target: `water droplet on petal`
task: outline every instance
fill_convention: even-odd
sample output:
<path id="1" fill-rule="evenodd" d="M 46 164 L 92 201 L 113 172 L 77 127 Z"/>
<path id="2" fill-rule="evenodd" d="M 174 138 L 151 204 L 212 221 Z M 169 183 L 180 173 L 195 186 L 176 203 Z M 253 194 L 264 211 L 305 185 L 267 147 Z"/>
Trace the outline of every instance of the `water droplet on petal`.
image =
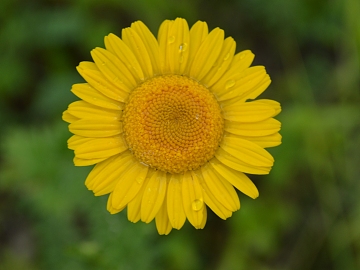
<path id="1" fill-rule="evenodd" d="M 136 181 L 138 184 L 142 184 L 145 179 L 143 178 L 145 177 L 136 177 Z"/>
<path id="2" fill-rule="evenodd" d="M 175 39 L 175 36 L 171 36 L 169 37 L 168 38 L 168 42 L 169 44 L 174 43 Z"/>
<path id="3" fill-rule="evenodd" d="M 179 46 L 179 51 L 181 52 L 185 52 L 187 50 L 188 44 L 186 43 L 184 43 Z"/>
<path id="4" fill-rule="evenodd" d="M 223 60 L 225 61 L 229 59 L 230 55 L 230 53 L 227 53 L 224 58 Z"/>
<path id="5" fill-rule="evenodd" d="M 243 53 L 240 57 L 240 59 L 243 59 L 247 54 L 248 53 Z"/>
<path id="6" fill-rule="evenodd" d="M 124 84 L 123 83 L 119 78 L 120 77 L 115 77 L 113 80 L 113 82 L 120 84 Z"/>
<path id="7" fill-rule="evenodd" d="M 204 204 L 202 199 L 197 199 L 193 201 L 192 204 L 192 209 L 195 211 L 200 211 L 203 207 Z"/>
<path id="8" fill-rule="evenodd" d="M 235 85 L 236 82 L 233 80 L 228 80 L 225 85 L 225 89 L 227 90 Z"/>

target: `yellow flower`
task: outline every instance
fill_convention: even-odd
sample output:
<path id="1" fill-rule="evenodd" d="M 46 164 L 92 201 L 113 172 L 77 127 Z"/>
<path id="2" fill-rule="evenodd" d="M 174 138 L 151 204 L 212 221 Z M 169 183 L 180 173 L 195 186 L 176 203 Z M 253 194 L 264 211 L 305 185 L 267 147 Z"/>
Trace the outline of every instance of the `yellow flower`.
<path id="1" fill-rule="evenodd" d="M 141 221 L 148 223 L 155 219 L 158 234 L 169 234 L 172 228 L 181 229 L 186 219 L 197 229 L 204 228 L 207 217 L 207 206 L 222 219 L 226 219 L 240 208 L 240 201 L 234 187 L 252 198 L 258 197 L 258 191 L 254 184 L 244 173 L 255 174 L 268 174 L 275 160 L 264 148 L 276 146 L 281 143 L 280 122 L 273 118 L 281 111 L 280 104 L 275 101 L 264 99 L 253 101 L 270 85 L 270 79 L 263 66 L 250 66 L 255 56 L 248 50 L 235 54 L 236 42 L 230 37 L 224 38 L 224 30 L 216 28 L 209 33 L 206 22 L 197 21 L 190 29 L 185 19 L 165 20 L 159 30 L 157 40 L 142 22 L 138 21 L 122 31 L 122 39 L 112 34 L 105 37 L 105 49 L 97 48 L 91 52 L 94 62 L 81 62 L 77 69 L 86 82 L 73 85 L 72 92 L 82 100 L 71 103 L 63 115 L 63 120 L 70 123 L 69 130 L 74 134 L 68 141 L 68 147 L 75 152 L 74 162 L 76 166 L 96 165 L 87 177 L 85 184 L 97 196 L 109 194 L 107 208 L 112 215 L 127 207 L 128 219 L 133 222 Z"/>

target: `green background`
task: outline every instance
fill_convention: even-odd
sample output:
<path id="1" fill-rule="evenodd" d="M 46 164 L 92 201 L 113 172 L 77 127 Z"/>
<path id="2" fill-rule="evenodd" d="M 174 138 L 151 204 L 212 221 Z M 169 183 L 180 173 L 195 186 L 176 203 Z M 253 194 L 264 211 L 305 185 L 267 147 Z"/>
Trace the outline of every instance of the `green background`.
<path id="1" fill-rule="evenodd" d="M 1 0 L 0 8 L 0 269 L 187 269 L 360 269 L 360 63 L 360 2 L 356 0 L 272 0 L 228 0 L 224 1 L 204 0 L 167 1 L 91 0 L 41 0 L 37 1 Z M 277 117 L 282 123 L 283 145 L 269 150 L 275 158 L 275 166 L 268 176 L 251 176 L 260 190 L 260 197 L 253 201 L 240 193 L 242 208 L 225 222 L 209 211 L 208 221 L 204 230 L 196 230 L 187 223 L 180 231 L 174 230 L 167 236 L 158 236 L 155 224 L 133 223 L 127 221 L 126 212 L 111 216 L 106 210 L 106 197 L 95 197 L 83 184 L 90 167 L 74 167 L 72 162 L 73 154 L 65 144 L 70 134 L 60 116 L 69 103 L 77 99 L 70 91 L 71 85 L 83 81 L 74 69 L 80 61 L 91 60 L 89 51 L 95 47 L 103 47 L 103 37 L 111 32 L 118 35 L 135 20 L 142 20 L 156 34 L 162 20 L 185 17 L 190 26 L 198 20 L 206 21 L 210 29 L 220 27 L 237 41 L 237 52 L 250 48 L 256 56 L 254 65 L 265 65 L 273 81 L 262 97 L 281 101 L 283 112 Z"/>

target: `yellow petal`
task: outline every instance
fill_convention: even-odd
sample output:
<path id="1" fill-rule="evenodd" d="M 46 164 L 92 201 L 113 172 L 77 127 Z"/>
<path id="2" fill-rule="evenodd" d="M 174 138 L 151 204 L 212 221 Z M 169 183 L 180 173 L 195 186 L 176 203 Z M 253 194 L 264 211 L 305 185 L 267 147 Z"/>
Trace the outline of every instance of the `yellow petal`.
<path id="1" fill-rule="evenodd" d="M 79 68 L 83 70 L 87 70 L 88 69 L 94 71 L 99 71 L 99 70 L 94 62 L 88 61 L 82 61 L 77 68 Z"/>
<path id="2" fill-rule="evenodd" d="M 203 209 L 205 205 L 203 196 L 201 186 L 197 178 L 193 178 L 190 172 L 186 172 L 183 179 L 182 183 L 182 187 L 183 203 L 185 213 L 189 221 L 196 229 L 200 229 L 203 224 L 204 213 Z"/>
<path id="3" fill-rule="evenodd" d="M 201 45 L 197 53 L 194 58 L 194 60 L 190 69 L 190 74 L 189 72 L 190 77 L 195 79 L 201 81 L 210 70 L 219 56 L 224 40 L 224 32 L 221 28 L 216 28 L 210 32 Z"/>
<path id="4" fill-rule="evenodd" d="M 261 99 L 257 100 L 257 102 L 265 104 L 275 109 L 275 111 L 276 111 L 274 116 L 275 116 L 281 112 L 281 106 L 279 102 L 273 100 L 267 99 Z"/>
<path id="5" fill-rule="evenodd" d="M 83 119 L 78 121 L 77 121 L 69 125 L 69 129 L 73 134 L 86 137 L 98 137 L 96 138 L 103 137 L 107 137 L 114 136 L 119 134 L 123 131 L 122 127 L 122 123 L 118 121 L 110 120 L 103 119 L 102 121 L 97 120 Z"/>
<path id="6" fill-rule="evenodd" d="M 123 62 L 122 62 L 113 54 L 111 52 L 101 48 L 96 48 L 91 51 L 91 55 L 95 63 L 98 68 L 110 82 L 126 92 L 130 92 L 138 85 L 135 79 Z"/>
<path id="7" fill-rule="evenodd" d="M 123 137 L 124 136 L 113 136 L 115 137 L 101 138 L 95 138 L 82 144 L 75 149 L 75 155 L 79 158 L 85 159 L 106 158 L 123 152 L 128 149 L 128 147 Z"/>
<path id="8" fill-rule="evenodd" d="M 155 171 L 155 172 L 150 179 L 147 184 L 144 193 L 141 205 L 141 220 L 146 223 L 150 222 L 154 219 L 162 205 L 163 205 L 166 192 L 167 188 L 166 173 L 161 171 Z"/>
<path id="9" fill-rule="evenodd" d="M 158 33 L 159 53 L 161 70 L 162 74 L 167 74 L 171 72 L 170 67 L 168 50 L 169 36 L 169 32 L 171 28 L 174 23 L 174 21 L 169 20 L 165 20 L 160 26 Z"/>
<path id="10" fill-rule="evenodd" d="M 227 70 L 231 63 L 234 56 L 235 51 L 236 47 L 236 43 L 233 38 L 229 37 L 225 39 L 225 40 L 219 56 L 215 63 L 210 70 L 206 76 L 202 79 L 202 83 L 206 85 L 208 87 L 210 87 L 220 79 Z"/>
<path id="11" fill-rule="evenodd" d="M 268 104 L 263 103 L 258 100 L 254 101 L 242 103 L 237 106 L 233 106 L 223 107 L 223 117 L 228 120 L 240 122 L 259 122 L 265 120 L 274 116 L 278 113 L 277 108 Z"/>
<path id="12" fill-rule="evenodd" d="M 122 110 L 124 107 L 124 103 L 114 100 L 102 94 L 94 88 L 88 84 L 86 83 L 82 83 L 84 84 L 74 84 L 72 87 L 71 91 L 77 96 L 87 102 L 94 105 L 105 108 L 109 109 L 118 110 Z"/>
<path id="13" fill-rule="evenodd" d="M 238 122 L 225 120 L 225 127 L 224 125 L 225 130 L 231 133 L 243 136 L 254 137 L 265 136 L 273 134 L 279 131 L 281 127 L 281 123 L 277 120 L 273 118 L 271 118 L 258 122 L 249 123 L 243 122 Z"/>
<path id="14" fill-rule="evenodd" d="M 205 164 L 201 169 L 204 180 L 212 194 L 214 194 L 220 203 L 224 205 L 229 210 L 234 212 L 240 208 L 240 202 L 237 194 L 232 185 L 227 181 L 219 174 L 209 165 Z"/>
<path id="15" fill-rule="evenodd" d="M 190 38 L 189 51 L 188 62 L 184 73 L 188 75 L 193 62 L 194 58 L 198 51 L 198 50 L 208 34 L 208 27 L 206 23 L 207 22 L 198 21 L 191 27 L 190 32 Z"/>
<path id="16" fill-rule="evenodd" d="M 236 54 L 233 59 L 228 72 L 227 71 L 227 75 L 228 75 L 234 72 L 241 72 L 250 67 L 250 66 L 254 59 L 254 54 L 249 50 L 245 50 Z"/>
<path id="17" fill-rule="evenodd" d="M 118 57 L 120 61 L 122 61 L 128 68 L 130 72 L 138 82 L 144 80 L 144 75 L 141 67 L 136 57 L 132 51 L 120 38 L 113 34 L 109 34 L 109 35 L 105 37 L 105 43 L 106 49 Z"/>
<path id="18" fill-rule="evenodd" d="M 70 137 L 67 142 L 68 144 L 68 148 L 72 150 L 74 150 L 78 147 L 84 143 L 92 140 L 94 138 L 88 138 L 76 135 L 74 135 Z"/>
<path id="19" fill-rule="evenodd" d="M 227 152 L 241 160 L 243 162 L 253 166 L 267 167 L 271 167 L 274 161 L 273 157 L 267 151 L 261 147 L 249 141 L 242 139 L 233 137 L 225 136 L 222 141 L 220 147 Z"/>
<path id="20" fill-rule="evenodd" d="M 245 93 L 241 96 L 242 101 L 243 100 L 254 99 L 256 98 L 267 89 L 271 82 L 269 75 L 266 75 L 257 85 L 250 89 Z"/>
<path id="21" fill-rule="evenodd" d="M 218 148 L 215 154 L 215 156 L 218 160 L 231 168 L 235 169 L 235 170 L 247 173 L 261 175 L 267 174 L 271 171 L 271 166 L 254 166 L 242 161 L 239 158 L 232 155 L 220 148 Z"/>
<path id="22" fill-rule="evenodd" d="M 179 230 L 184 225 L 186 218 L 183 206 L 182 197 L 182 175 L 178 174 L 173 174 L 168 185 L 167 198 L 167 207 L 169 219 L 172 226 L 174 228 Z"/>
<path id="23" fill-rule="evenodd" d="M 218 100 L 222 101 L 237 97 L 242 95 L 246 93 L 250 90 L 262 83 L 262 80 L 267 76 L 265 68 L 262 66 L 255 66 L 247 69 L 241 72 L 233 72 L 230 76 L 226 76 L 229 74 L 226 74 L 216 83 L 210 88 L 216 95 Z"/>
<path id="24" fill-rule="evenodd" d="M 202 188 L 202 192 L 204 197 L 204 201 L 210 208 L 214 213 L 222 219 L 226 220 L 227 218 L 232 216 L 232 211 L 231 211 L 225 207 L 222 203 L 220 203 L 216 197 L 210 190 L 203 178 L 203 176 L 201 171 L 200 169 L 195 171 L 191 171 L 192 177 L 197 179 L 200 184 Z"/>
<path id="25" fill-rule="evenodd" d="M 211 91 L 218 97 L 219 97 L 227 93 L 229 88 L 235 86 L 236 81 L 246 76 L 250 72 L 258 71 L 259 68 L 253 69 L 246 71 L 251 64 L 254 58 L 254 54 L 249 50 L 245 50 L 235 55 L 228 69 L 218 81 L 211 87 Z"/>
<path id="26" fill-rule="evenodd" d="M 143 22 L 139 21 L 138 21 L 131 24 L 131 28 L 139 35 L 143 42 L 146 48 L 150 58 L 153 70 L 153 75 L 157 75 L 161 73 L 160 58 L 159 46 L 157 41 L 153 34 L 151 32 Z"/>
<path id="27" fill-rule="evenodd" d="M 165 194 L 164 202 L 158 212 L 155 218 L 156 227 L 160 235 L 167 235 L 171 232 L 172 228 L 168 215 L 167 204 L 167 195 Z"/>
<path id="28" fill-rule="evenodd" d="M 114 208 L 112 205 L 112 194 L 111 192 L 108 198 L 107 205 L 107 209 L 109 213 L 110 211 L 110 214 L 115 214 L 121 212 L 125 207 L 118 209 Z"/>
<path id="29" fill-rule="evenodd" d="M 140 163 L 134 158 L 133 165 L 127 170 L 119 176 L 119 181 L 116 186 L 113 192 L 113 207 L 117 208 L 121 208 L 127 205 L 137 194 L 142 186 L 145 179 L 147 175 L 149 167 L 144 165 Z"/>
<path id="30" fill-rule="evenodd" d="M 72 123 L 80 119 L 74 116 L 75 115 L 70 114 L 68 110 L 67 110 L 63 112 L 62 116 L 62 120 L 68 123 Z"/>
<path id="31" fill-rule="evenodd" d="M 129 94 L 129 89 L 123 85 L 118 84 L 118 85 L 111 83 L 97 67 L 95 63 L 91 62 L 81 62 L 77 68 L 79 73 L 88 83 L 98 91 L 107 97 L 117 101 L 124 102 L 127 100 Z"/>
<path id="32" fill-rule="evenodd" d="M 241 93 L 237 91 L 238 96 L 235 97 L 230 99 L 220 101 L 221 106 L 225 108 L 225 107 L 234 106 L 238 106 L 244 103 L 254 95 L 254 98 L 261 94 L 261 93 L 267 89 L 271 82 L 269 75 L 266 74 L 265 76 L 259 83 L 249 90 L 245 92 L 241 91 Z"/>
<path id="33" fill-rule="evenodd" d="M 119 155 L 114 158 L 112 163 L 108 162 L 106 167 L 102 167 L 101 173 L 99 175 L 99 171 L 96 172 L 96 176 L 88 186 L 89 190 L 93 191 L 95 196 L 101 196 L 113 192 L 121 177 L 128 169 L 133 161 L 131 156 L 125 155 Z M 119 208 L 120 207 L 114 207 Z"/>
<path id="34" fill-rule="evenodd" d="M 183 74 L 185 70 L 187 64 L 189 53 L 189 48 L 190 37 L 188 25 L 185 19 L 177 18 L 174 22 L 169 30 L 168 35 L 168 41 L 166 50 L 168 55 L 167 56 L 169 68 L 172 74 Z"/>
<path id="35" fill-rule="evenodd" d="M 251 51 L 247 50 L 239 53 L 235 55 L 234 56 L 230 65 L 228 69 L 218 82 L 217 81 L 216 86 L 220 84 L 225 85 L 225 84 L 229 79 L 233 79 L 235 80 L 244 76 L 244 72 L 245 72 L 250 68 L 254 68 L 250 66 L 254 58 L 254 53 L 253 55 Z"/>
<path id="36" fill-rule="evenodd" d="M 74 157 L 73 161 L 75 166 L 87 166 L 96 164 L 103 161 L 103 160 L 107 158 L 95 159 L 82 159 L 75 157 Z"/>
<path id="37" fill-rule="evenodd" d="M 141 216 L 141 205 L 143 198 L 144 191 L 148 181 L 149 181 L 149 177 L 147 176 L 140 190 L 133 200 L 130 201 L 127 206 L 127 214 L 128 220 L 134 223 L 138 222 L 140 220 Z"/>
<path id="38" fill-rule="evenodd" d="M 126 45 L 131 49 L 139 63 L 141 67 L 145 77 L 145 79 L 153 77 L 154 73 L 153 74 L 153 69 L 150 57 L 148 52 L 143 41 L 140 37 L 138 33 L 131 28 L 126 28 L 122 30 L 122 38 Z"/>
<path id="39" fill-rule="evenodd" d="M 91 171 L 86 179 L 85 184 L 88 189 L 91 190 L 99 185 L 103 185 L 105 179 L 109 178 L 112 175 L 118 170 L 122 171 L 126 170 L 128 165 L 133 161 L 130 151 L 125 152 L 105 160 L 96 165 Z M 112 178 L 116 179 L 113 175 Z"/>
<path id="40" fill-rule="evenodd" d="M 282 137 L 279 133 L 275 133 L 270 135 L 264 136 L 252 137 L 248 136 L 230 135 L 231 136 L 235 136 L 242 139 L 247 140 L 258 145 L 263 148 L 275 147 L 281 144 Z"/>
<path id="41" fill-rule="evenodd" d="M 202 210 L 203 214 L 202 212 L 203 217 L 202 222 L 199 227 L 199 229 L 203 229 L 205 227 L 207 220 L 207 209 L 205 204 Z"/>
<path id="42" fill-rule="evenodd" d="M 75 101 L 69 105 L 68 112 L 72 114 L 74 116 L 78 118 L 85 119 L 103 119 L 116 120 L 120 120 L 122 115 L 122 111 L 108 109 L 96 106 L 93 105 L 84 101 Z"/>
<path id="43" fill-rule="evenodd" d="M 243 173 L 232 169 L 224 165 L 216 159 L 212 159 L 209 163 L 215 170 L 234 186 L 243 193 L 250 197 L 254 199 L 258 197 L 259 193 L 256 187 L 250 179 Z"/>

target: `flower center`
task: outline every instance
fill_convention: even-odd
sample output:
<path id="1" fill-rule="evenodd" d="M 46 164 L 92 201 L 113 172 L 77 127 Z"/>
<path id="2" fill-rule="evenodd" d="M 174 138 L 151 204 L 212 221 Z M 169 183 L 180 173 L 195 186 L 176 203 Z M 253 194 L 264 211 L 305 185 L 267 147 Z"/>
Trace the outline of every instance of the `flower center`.
<path id="1" fill-rule="evenodd" d="M 123 113 L 125 139 L 130 149 L 138 160 L 156 169 L 171 173 L 180 173 L 198 168 L 213 157 L 223 135 L 223 121 L 220 108 L 214 96 L 202 85 L 187 77 L 175 75 L 167 75 L 152 78 L 144 82 L 131 93 Z"/>

